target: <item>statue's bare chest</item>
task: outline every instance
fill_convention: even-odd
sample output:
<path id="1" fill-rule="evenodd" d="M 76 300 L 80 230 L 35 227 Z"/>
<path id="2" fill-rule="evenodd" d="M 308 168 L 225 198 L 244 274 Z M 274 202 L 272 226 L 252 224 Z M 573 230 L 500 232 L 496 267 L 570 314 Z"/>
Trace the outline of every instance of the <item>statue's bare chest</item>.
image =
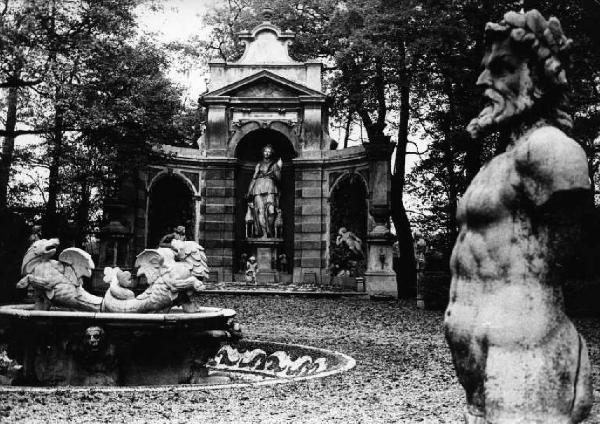
<path id="1" fill-rule="evenodd" d="M 513 209 L 517 196 L 519 181 L 514 154 L 510 151 L 497 156 L 484 166 L 475 177 L 459 202 L 457 216 L 460 223 L 469 225 L 476 226 L 500 219 Z"/>

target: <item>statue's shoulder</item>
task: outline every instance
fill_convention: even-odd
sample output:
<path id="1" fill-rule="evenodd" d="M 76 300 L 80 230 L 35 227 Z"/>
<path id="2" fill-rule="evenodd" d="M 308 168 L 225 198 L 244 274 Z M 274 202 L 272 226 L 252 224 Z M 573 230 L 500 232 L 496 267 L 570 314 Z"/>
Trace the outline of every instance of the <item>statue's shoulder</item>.
<path id="1" fill-rule="evenodd" d="M 553 193 L 559 191 L 590 188 L 587 158 L 583 148 L 575 141 L 558 128 L 551 126 L 543 126 L 526 135 L 526 139 L 517 147 L 515 152 L 518 171 L 524 181 L 526 190 L 530 192 L 536 203 L 543 203 Z"/>
<path id="2" fill-rule="evenodd" d="M 522 146 L 526 149 L 524 152 L 530 160 L 537 161 L 550 162 L 560 160 L 569 159 L 578 161 L 582 164 L 587 163 L 585 153 L 581 146 L 574 140 L 566 135 L 563 131 L 556 127 L 552 126 L 543 126 L 534 130 L 526 136 L 527 138 L 525 142 Z"/>

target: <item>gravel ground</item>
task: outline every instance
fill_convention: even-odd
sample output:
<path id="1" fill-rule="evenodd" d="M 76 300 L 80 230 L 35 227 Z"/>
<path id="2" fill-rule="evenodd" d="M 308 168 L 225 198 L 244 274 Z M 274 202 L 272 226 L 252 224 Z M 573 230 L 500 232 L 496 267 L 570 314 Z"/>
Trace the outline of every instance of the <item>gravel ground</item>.
<path id="1" fill-rule="evenodd" d="M 305 344 L 345 352 L 356 359 L 358 367 L 348 372 L 327 378 L 276 386 L 247 389 L 226 389 L 211 391 L 151 393 L 118 393 L 112 394 L 93 392 L 45 394 L 19 393 L 0 394 L 0 418 L 1 422 L 142 423 L 322 423 L 460 423 L 464 399 L 462 389 L 456 379 L 442 331 L 442 312 L 417 310 L 412 302 L 370 301 L 354 299 L 310 299 L 294 297 L 262 296 L 207 296 L 207 305 L 235 308 L 248 339 Z M 598 405 L 600 395 L 597 389 L 600 370 L 600 318 L 583 318 L 576 320 L 576 324 L 587 340 L 594 368 L 595 398 Z M 595 406 L 591 417 L 586 423 L 600 423 L 600 407 Z"/>

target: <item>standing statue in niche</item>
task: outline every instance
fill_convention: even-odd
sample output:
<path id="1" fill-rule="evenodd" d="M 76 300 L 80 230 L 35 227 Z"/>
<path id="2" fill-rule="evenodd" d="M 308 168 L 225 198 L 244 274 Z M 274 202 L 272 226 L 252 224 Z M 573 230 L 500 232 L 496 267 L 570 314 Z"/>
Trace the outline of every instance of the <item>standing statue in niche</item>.
<path id="1" fill-rule="evenodd" d="M 278 186 L 281 179 L 282 159 L 275 161 L 273 157 L 274 152 L 271 145 L 265 145 L 262 150 L 263 159 L 256 166 L 255 171 L 247 193 L 248 205 L 248 210 L 254 214 L 253 224 L 254 230 L 254 235 L 258 237 L 269 238 L 275 237 L 275 223 L 276 219 L 281 218 L 278 214 L 280 192 Z"/>
<path id="2" fill-rule="evenodd" d="M 460 230 L 451 258 L 452 279 L 449 304 L 445 316 L 445 328 L 459 380 L 466 392 L 467 402 L 466 422 L 472 423 L 576 423 L 584 419 L 590 411 L 592 400 L 589 359 L 585 342 L 565 313 L 561 288 L 568 268 L 568 263 L 580 240 L 583 213 L 592 206 L 587 160 L 583 149 L 563 132 L 572 126 L 572 120 L 565 110 L 567 82 L 565 71 L 567 55 L 571 42 L 564 34 L 557 18 L 545 19 L 536 9 L 525 13 L 508 12 L 500 23 L 488 23 L 486 27 L 487 49 L 483 61 L 484 69 L 476 83 L 484 88 L 489 104 L 467 127 L 474 138 L 501 127 L 510 130 L 511 139 L 506 151 L 493 159 L 479 171 L 459 203 L 457 213 Z"/>

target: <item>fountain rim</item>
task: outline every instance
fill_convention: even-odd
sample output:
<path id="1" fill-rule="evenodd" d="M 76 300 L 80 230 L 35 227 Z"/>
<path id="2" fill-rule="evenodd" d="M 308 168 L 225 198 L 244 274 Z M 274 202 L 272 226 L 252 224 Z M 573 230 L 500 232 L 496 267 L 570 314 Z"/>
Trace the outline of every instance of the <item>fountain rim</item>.
<path id="1" fill-rule="evenodd" d="M 66 321 L 77 319 L 99 321 L 113 321 L 128 322 L 135 324 L 164 322 L 169 323 L 186 322 L 217 318 L 232 318 L 236 316 L 236 312 L 231 309 L 211 307 L 202 307 L 200 312 L 186 313 L 176 307 L 174 311 L 166 313 L 126 313 L 104 312 L 69 311 L 65 310 L 35 310 L 33 304 L 10 304 L 0 306 L 0 318 L 5 317 L 16 318 L 26 320 L 50 319 Z"/>
<path id="2" fill-rule="evenodd" d="M 307 345 L 257 340 L 248 340 L 244 339 L 243 342 L 252 343 L 266 343 L 273 346 L 311 350 L 326 355 L 335 356 L 343 360 L 342 366 L 321 373 L 291 378 L 275 378 L 253 382 L 206 385 L 200 385 L 186 384 L 153 386 L 149 385 L 129 386 L 67 386 L 47 387 L 25 386 L 0 386 L 0 393 L 70 393 L 134 393 L 138 392 L 149 393 L 190 392 L 227 389 L 246 388 L 261 386 L 272 386 L 280 384 L 289 384 L 328 377 L 352 370 L 357 364 L 355 359 L 348 355 L 341 352 Z"/>

